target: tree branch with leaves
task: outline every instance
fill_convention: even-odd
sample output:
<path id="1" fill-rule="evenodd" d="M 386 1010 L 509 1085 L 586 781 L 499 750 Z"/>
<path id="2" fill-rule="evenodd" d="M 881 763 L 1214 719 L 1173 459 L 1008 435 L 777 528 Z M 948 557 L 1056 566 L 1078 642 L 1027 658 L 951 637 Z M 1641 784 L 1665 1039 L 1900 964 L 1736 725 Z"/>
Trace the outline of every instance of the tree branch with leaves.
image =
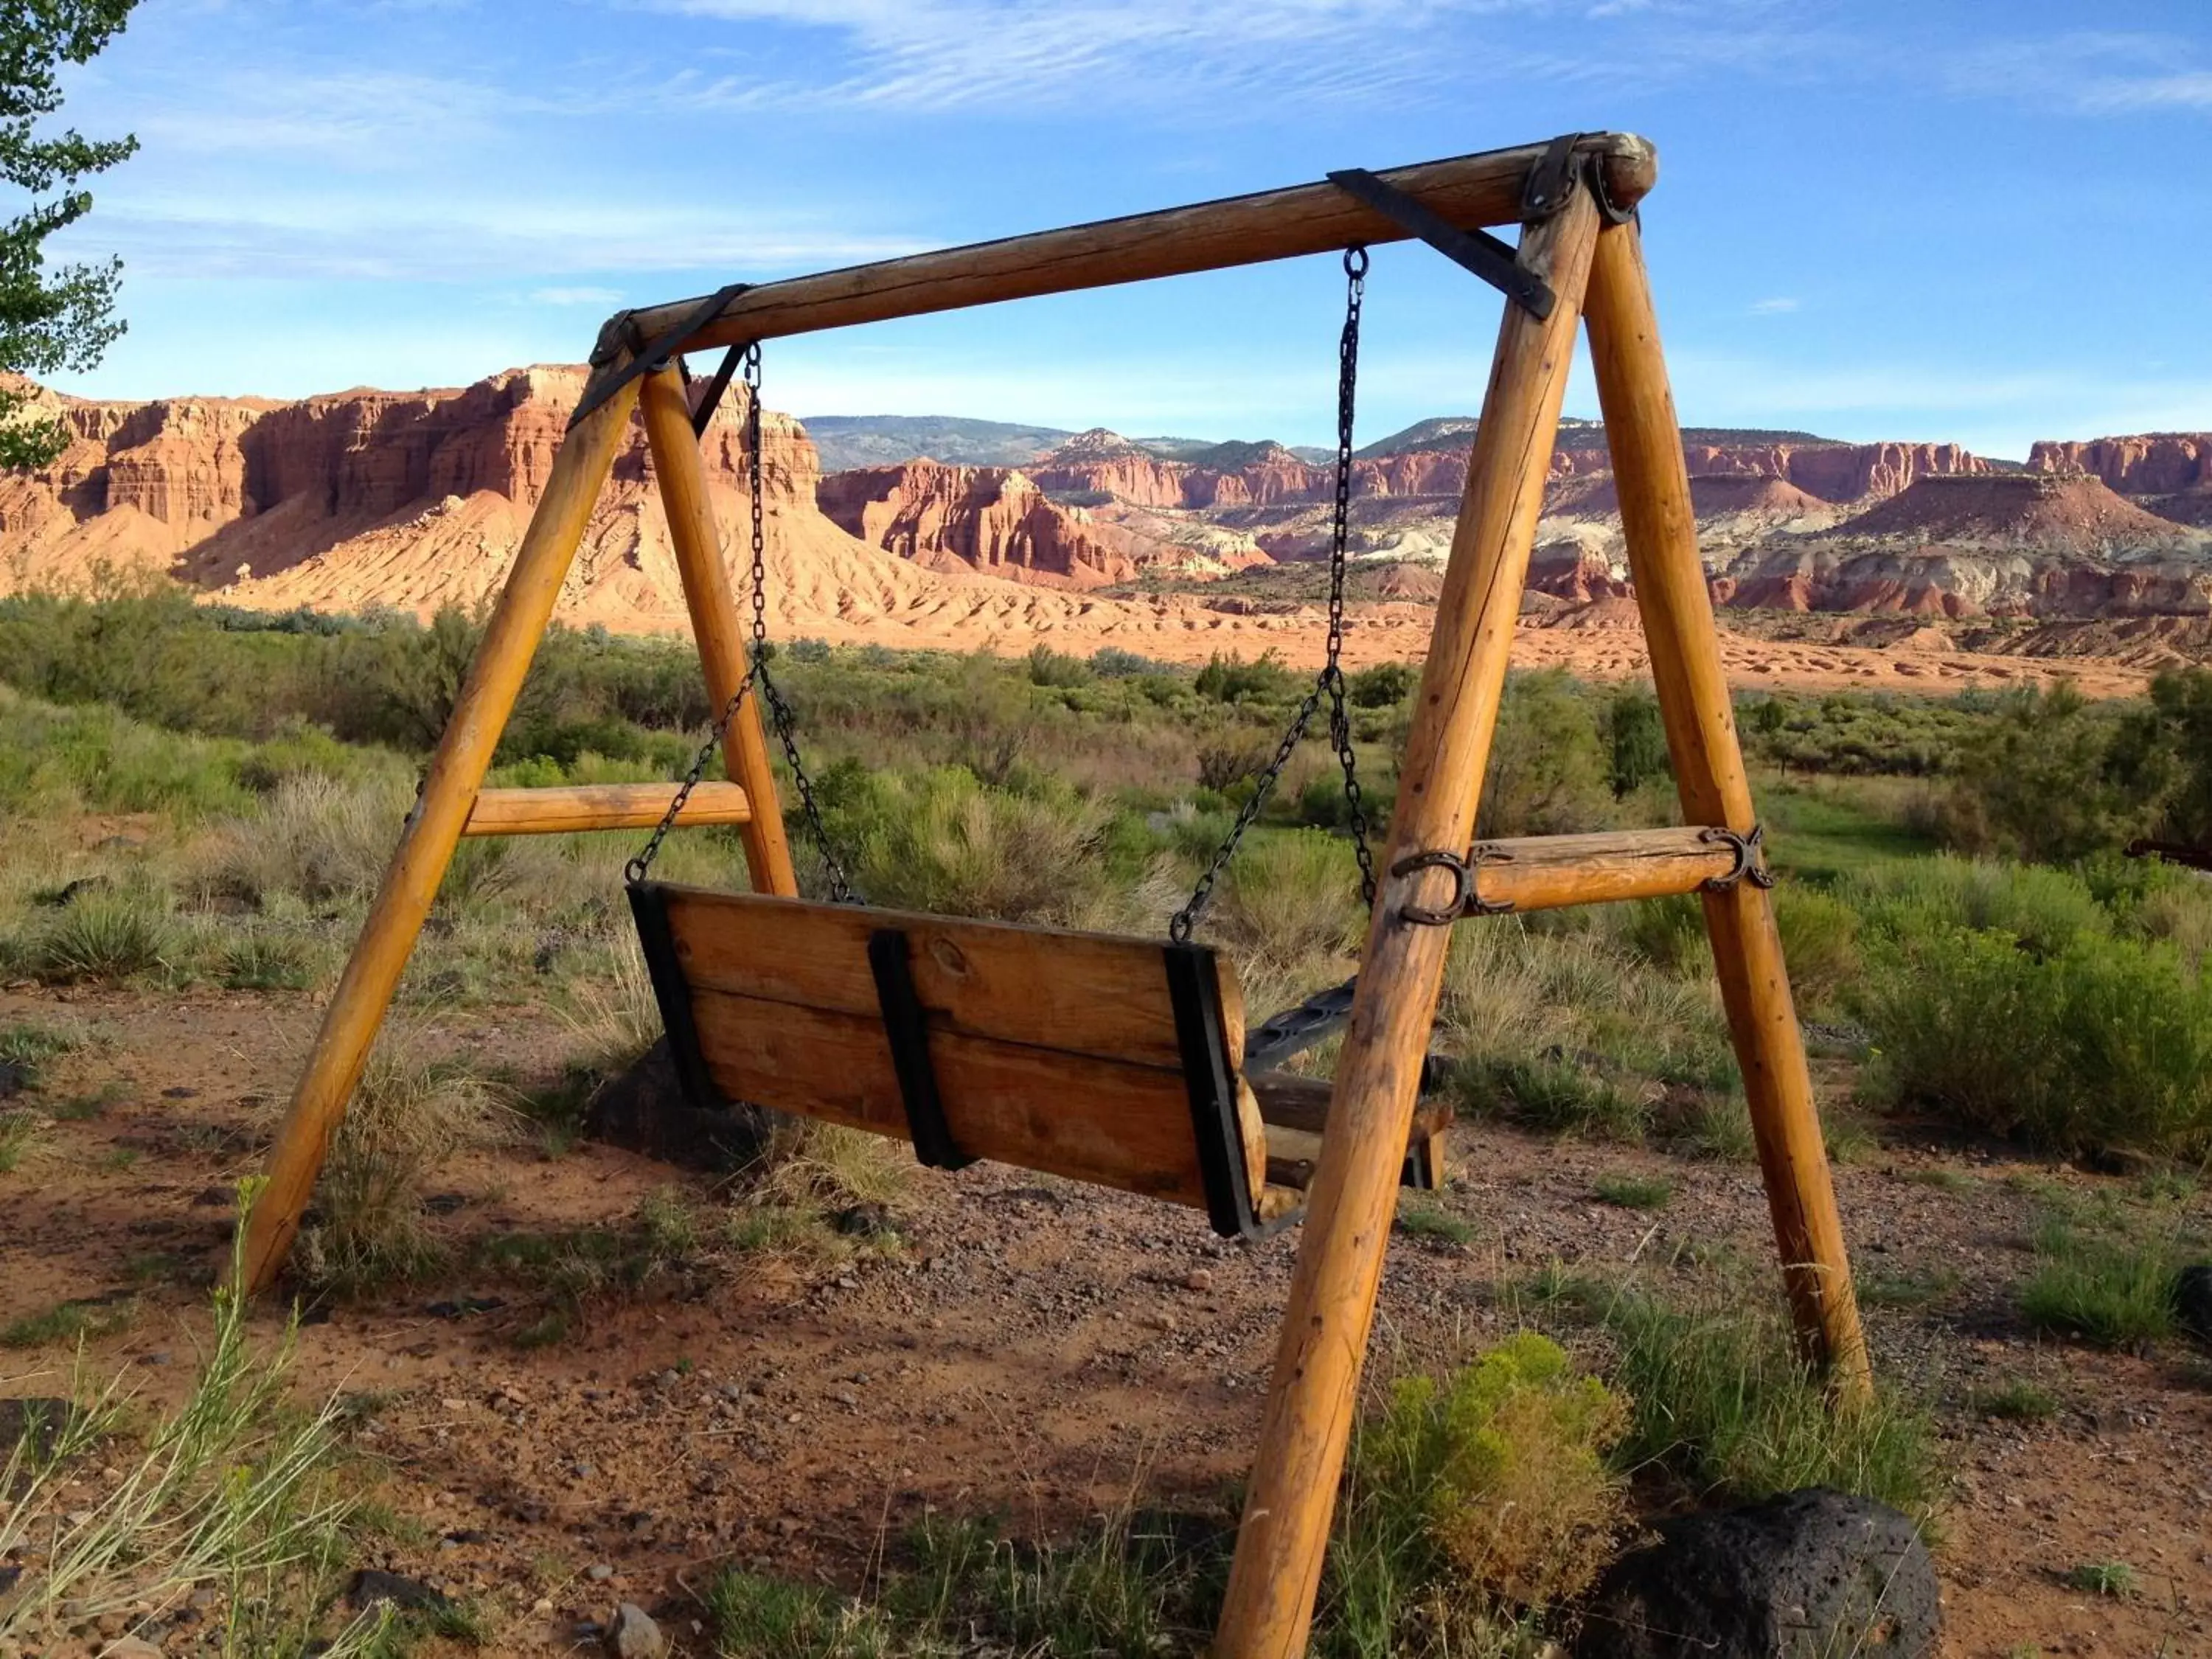
<path id="1" fill-rule="evenodd" d="M 0 371 L 32 377 L 93 368 L 126 326 L 114 313 L 122 262 L 48 264 L 45 245 L 52 235 L 84 217 L 94 201 L 83 181 L 125 160 L 138 148 L 136 137 L 92 141 L 72 129 L 41 137 L 37 125 L 59 110 L 64 98 L 58 75 L 64 64 L 88 63 L 123 28 L 137 0 L 11 0 L 0 15 L 0 180 L 32 198 L 25 210 L 0 223 Z M 0 470 L 33 469 L 51 464 L 67 446 L 70 434 L 62 420 L 38 410 L 29 387 L 0 383 Z"/>

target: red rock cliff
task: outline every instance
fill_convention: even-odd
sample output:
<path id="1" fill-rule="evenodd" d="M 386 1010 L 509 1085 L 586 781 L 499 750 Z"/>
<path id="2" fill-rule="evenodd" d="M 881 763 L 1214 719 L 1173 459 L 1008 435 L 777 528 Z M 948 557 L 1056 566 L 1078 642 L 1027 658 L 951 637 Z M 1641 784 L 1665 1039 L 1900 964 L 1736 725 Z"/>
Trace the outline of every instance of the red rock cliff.
<path id="1" fill-rule="evenodd" d="M 2134 495 L 2169 495 L 2212 484 L 2212 433 L 2177 433 L 2109 437 L 2087 441 L 2039 441 L 2033 446 L 2028 462 L 2031 470 L 2044 472 L 2087 471 L 2118 493 Z"/>
<path id="2" fill-rule="evenodd" d="M 835 473 L 821 480 L 816 495 L 822 512 L 847 532 L 908 560 L 938 568 L 958 567 L 991 574 L 1088 586 L 1127 579 L 1138 568 L 1120 535 L 1050 500 L 1035 481 L 1016 469 L 953 465 L 923 460 Z"/>

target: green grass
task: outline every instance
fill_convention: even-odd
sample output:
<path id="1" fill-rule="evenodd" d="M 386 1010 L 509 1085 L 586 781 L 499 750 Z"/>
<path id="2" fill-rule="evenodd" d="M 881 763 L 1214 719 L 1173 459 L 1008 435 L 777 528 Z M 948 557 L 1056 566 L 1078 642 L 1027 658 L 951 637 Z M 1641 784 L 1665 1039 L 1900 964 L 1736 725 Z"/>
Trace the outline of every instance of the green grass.
<path id="1" fill-rule="evenodd" d="M 1396 1230 L 1410 1237 L 1459 1246 L 1468 1244 L 1478 1236 L 1478 1230 L 1470 1223 L 1432 1202 L 1408 1200 L 1401 1201 L 1395 1219 Z"/>
<path id="2" fill-rule="evenodd" d="M 1769 862 L 1779 875 L 1829 886 L 1892 860 L 1914 859 L 1936 850 L 1933 839 L 1872 804 L 1851 799 L 1842 783 L 1818 793 L 1770 781 L 1760 785 L 1759 796 Z"/>
<path id="3" fill-rule="evenodd" d="M 0 1174 L 11 1174 L 18 1169 L 29 1149 L 40 1134 L 41 1127 L 37 1117 L 29 1112 L 0 1110 Z"/>
<path id="4" fill-rule="evenodd" d="M 78 1039 L 72 1035 L 46 1026 L 23 1023 L 13 1023 L 0 1026 L 0 1065 L 13 1068 L 21 1086 L 33 1091 L 41 1086 L 46 1062 L 76 1047 Z"/>
<path id="5" fill-rule="evenodd" d="M 2175 1241 L 2169 1234 L 2146 1237 L 2082 1232 L 2067 1220 L 2053 1218 L 2040 1224 L 2033 1239 L 2038 1264 L 2018 1293 L 2023 1316 L 2038 1330 L 2075 1337 L 2101 1348 L 2141 1350 L 2172 1337 L 2176 1325 L 2172 1297 L 2176 1264 Z"/>
<path id="6" fill-rule="evenodd" d="M 2011 1422 L 2034 1423 L 2046 1421 L 2056 1415 L 2060 1405 L 2055 1395 L 2027 1378 L 2014 1376 L 1977 1391 L 1970 1397 L 1970 1407 L 1978 1415 Z"/>
<path id="7" fill-rule="evenodd" d="M 1696 1310 L 1672 1308 L 1634 1291 L 1613 1298 L 1602 1316 L 1620 1351 L 1612 1376 L 1633 1403 L 1633 1417 L 1624 1454 L 1631 1466 L 1664 1471 L 1700 1498 L 1747 1500 L 1811 1486 L 1826 1486 L 1875 1498 L 1917 1516 L 1925 1516 L 1936 1493 L 1936 1459 L 1926 1420 L 1894 1382 L 1860 1406 L 1838 1409 L 1798 1358 L 1788 1334 L 1764 1303 L 1722 1302 Z"/>
<path id="8" fill-rule="evenodd" d="M 1858 1300 L 1863 1306 L 1912 1312 L 1925 1312 L 1939 1307 L 1956 1294 L 1960 1280 L 1955 1270 L 1939 1268 L 1864 1269 L 1856 1276 L 1856 1289 Z"/>
<path id="9" fill-rule="evenodd" d="M 36 1313 L 21 1316 L 0 1328 L 0 1346 L 18 1349 L 40 1347 L 107 1335 L 128 1326 L 136 1310 L 131 1303 L 127 1298 L 112 1300 L 66 1300 Z"/>
<path id="10" fill-rule="evenodd" d="M 1601 1202 L 1619 1207 L 1643 1211 L 1653 1211 L 1665 1208 L 1674 1196 L 1674 1183 L 1662 1176 L 1620 1172 L 1601 1175 L 1593 1182 L 1593 1194 Z"/>
<path id="11" fill-rule="evenodd" d="M 2140 1593 L 2140 1580 L 2134 1568 L 2121 1561 L 2106 1561 L 2077 1565 L 2063 1576 L 2063 1583 L 2069 1588 L 2101 1597 L 2114 1599 L 2131 1599 Z"/>

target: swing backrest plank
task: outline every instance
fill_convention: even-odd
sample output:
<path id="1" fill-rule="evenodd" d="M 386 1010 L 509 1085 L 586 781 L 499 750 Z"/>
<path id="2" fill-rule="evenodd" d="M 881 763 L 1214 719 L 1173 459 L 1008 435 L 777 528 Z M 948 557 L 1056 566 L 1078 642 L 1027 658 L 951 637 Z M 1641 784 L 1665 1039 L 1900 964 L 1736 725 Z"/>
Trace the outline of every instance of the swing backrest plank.
<path id="1" fill-rule="evenodd" d="M 906 934 L 914 990 L 927 1016 L 928 1055 L 949 1135 L 963 1153 L 1204 1208 L 1209 1204 L 1163 942 L 654 884 L 640 915 L 665 932 L 665 957 L 654 977 L 680 1067 L 689 1048 L 715 1095 L 902 1138 L 910 1124 L 869 953 L 871 938 L 889 928 Z M 1221 993 L 1221 1061 L 1235 1087 L 1239 1149 L 1253 1195 L 1266 1184 L 1266 1133 L 1256 1103 L 1238 1073 L 1243 1046 L 1242 998 L 1229 965 L 1206 955 Z"/>

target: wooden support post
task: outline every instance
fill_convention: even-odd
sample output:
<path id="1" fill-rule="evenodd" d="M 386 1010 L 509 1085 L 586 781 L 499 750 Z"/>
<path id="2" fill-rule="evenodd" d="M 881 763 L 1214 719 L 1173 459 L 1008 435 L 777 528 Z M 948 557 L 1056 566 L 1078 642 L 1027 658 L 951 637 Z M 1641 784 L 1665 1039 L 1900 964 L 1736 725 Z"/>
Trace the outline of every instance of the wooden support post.
<path id="1" fill-rule="evenodd" d="M 646 375 L 639 401 L 712 706 L 718 716 L 743 683 L 748 669 L 747 635 L 720 553 L 720 538 L 702 455 L 680 374 L 672 367 Z M 727 775 L 743 787 L 754 809 L 741 834 L 750 876 L 755 891 L 793 897 L 799 892 L 757 697 L 747 696 L 732 720 L 722 747 Z"/>
<path id="2" fill-rule="evenodd" d="M 265 1165 L 266 1183 L 248 1218 L 243 1271 L 249 1291 L 265 1289 L 282 1267 L 323 1163 L 330 1137 L 339 1122 L 464 828 L 592 510 L 628 430 L 635 393 L 627 386 L 567 435 L 515 558 L 507 582 L 356 946 L 337 987 Z"/>
<path id="3" fill-rule="evenodd" d="M 1757 822 L 1733 717 L 1692 513 L 1686 469 L 1636 225 L 1610 226 L 1600 237 L 1586 300 L 1587 323 L 1634 584 L 1684 813 L 1690 821 L 1748 832 Z M 1800 1336 L 1814 1356 L 1826 1362 L 1840 1395 L 1863 1396 L 1871 1379 L 1823 1138 L 1768 892 L 1747 880 L 1703 898 L 1714 957 L 1753 1119 L 1769 1205 Z"/>
<path id="4" fill-rule="evenodd" d="M 1708 880 L 1724 879 L 1736 868 L 1738 853 L 1725 840 L 1706 840 L 1704 828 L 1685 827 L 1495 840 L 1478 844 L 1474 885 L 1476 896 L 1485 903 L 1522 912 L 1697 892 Z"/>
<path id="5" fill-rule="evenodd" d="M 1319 1158 L 1215 1650 L 1216 1659 L 1292 1659 L 1304 1651 L 1316 1593 L 1450 930 L 1406 922 L 1401 906 L 1445 902 L 1449 873 L 1432 868 L 1403 878 L 1387 872 L 1407 854 L 1435 849 L 1463 854 L 1468 847 L 1561 407 L 1599 216 L 1591 198 L 1578 189 L 1557 215 L 1522 232 L 1522 259 L 1550 282 L 1558 301 L 1548 320 L 1507 306 L 1405 755 L 1387 856 Z"/>

